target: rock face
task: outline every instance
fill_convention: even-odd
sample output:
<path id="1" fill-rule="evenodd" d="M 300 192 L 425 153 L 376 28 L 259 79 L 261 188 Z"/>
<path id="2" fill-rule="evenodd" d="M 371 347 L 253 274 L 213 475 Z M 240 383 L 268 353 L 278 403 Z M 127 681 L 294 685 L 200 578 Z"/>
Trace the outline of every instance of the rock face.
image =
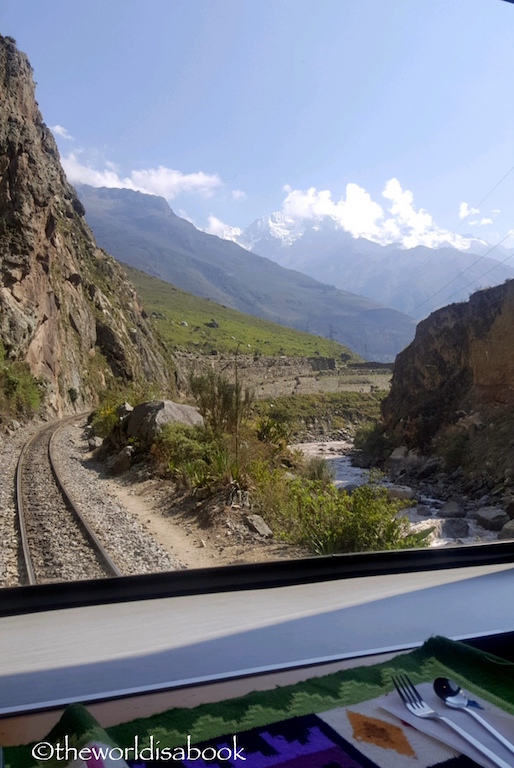
<path id="1" fill-rule="evenodd" d="M 514 326 L 514 280 L 498 286 L 475 293 L 467 303 L 454 304 L 439 310 L 418 325 L 415 339 L 396 359 L 391 390 L 383 405 L 382 411 L 387 431 L 397 443 L 413 448 L 426 448 L 442 428 L 461 420 L 468 431 L 482 427 L 478 411 L 489 406 L 510 409 L 514 403 L 514 346 L 511 339 Z"/>
<path id="2" fill-rule="evenodd" d="M 151 380 L 160 386 L 169 380 L 159 343 L 154 339 L 137 295 L 117 262 L 98 248 L 84 219 L 84 208 L 65 178 L 56 144 L 38 109 L 31 67 L 25 55 L 19 52 L 11 38 L 0 36 L 0 235 L 0 336 L 10 360 L 27 360 L 33 374 L 42 378 L 47 386 L 46 402 L 57 414 L 83 408 L 95 402 L 96 394 L 113 375 L 127 381 Z"/>

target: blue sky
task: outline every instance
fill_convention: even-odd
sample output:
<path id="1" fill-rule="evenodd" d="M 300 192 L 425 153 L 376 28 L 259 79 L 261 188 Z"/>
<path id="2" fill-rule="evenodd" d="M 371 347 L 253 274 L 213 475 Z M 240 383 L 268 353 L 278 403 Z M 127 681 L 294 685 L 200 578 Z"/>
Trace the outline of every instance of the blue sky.
<path id="1" fill-rule="evenodd" d="M 514 170 L 483 203 L 477 204 L 514 165 L 514 5 L 500 0 L 144 0 L 16 0 L 0 8 L 0 32 L 14 37 L 34 67 L 38 101 L 46 123 L 53 128 L 69 180 L 109 186 L 124 186 L 165 196 L 175 211 L 210 231 L 220 231 L 223 224 L 241 228 L 274 211 L 284 210 L 292 218 L 329 214 L 351 232 L 386 242 L 409 235 L 404 244 L 434 243 L 469 233 L 495 244 L 514 228 Z"/>

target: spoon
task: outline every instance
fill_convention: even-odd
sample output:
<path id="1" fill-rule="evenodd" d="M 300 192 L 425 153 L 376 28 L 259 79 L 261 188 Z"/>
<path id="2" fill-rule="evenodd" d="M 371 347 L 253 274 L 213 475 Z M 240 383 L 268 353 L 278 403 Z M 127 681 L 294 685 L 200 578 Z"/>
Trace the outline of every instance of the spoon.
<path id="1" fill-rule="evenodd" d="M 514 753 L 514 745 L 504 737 L 476 712 L 462 688 L 452 681 L 446 678 L 438 677 L 434 682 L 433 686 L 436 694 L 440 698 L 450 707 L 457 709 L 461 709 L 465 711 L 474 718 L 490 733 L 511 752 Z"/>

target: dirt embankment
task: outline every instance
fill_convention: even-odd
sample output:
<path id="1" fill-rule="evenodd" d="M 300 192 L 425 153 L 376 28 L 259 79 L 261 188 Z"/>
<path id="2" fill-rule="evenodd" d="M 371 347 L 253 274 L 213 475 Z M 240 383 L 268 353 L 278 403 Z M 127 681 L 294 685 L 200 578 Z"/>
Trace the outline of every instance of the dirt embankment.
<path id="1" fill-rule="evenodd" d="M 227 503 L 227 490 L 205 500 L 200 500 L 188 493 L 177 492 L 169 481 L 148 476 L 144 469 L 137 467 L 120 478 L 105 478 L 107 492 L 114 494 L 128 511 L 139 519 L 146 529 L 149 535 L 186 568 L 200 568 L 242 563 L 262 562 L 308 556 L 309 552 L 261 535 L 251 530 L 246 520 L 251 510 L 237 502 Z"/>

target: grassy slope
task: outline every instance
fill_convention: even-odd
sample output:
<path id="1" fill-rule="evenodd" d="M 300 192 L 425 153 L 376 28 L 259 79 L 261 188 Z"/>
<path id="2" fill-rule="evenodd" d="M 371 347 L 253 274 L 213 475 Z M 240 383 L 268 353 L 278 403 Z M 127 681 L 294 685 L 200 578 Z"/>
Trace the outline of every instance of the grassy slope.
<path id="1" fill-rule="evenodd" d="M 289 328 L 251 316 L 184 292 L 167 283 L 130 267 L 126 267 L 127 272 L 143 301 L 146 309 L 158 331 L 168 345 L 208 354 L 214 349 L 221 353 L 230 353 L 235 351 L 237 344 L 241 342 L 240 352 L 249 354 L 282 355 L 293 357 L 333 357 L 341 361 L 341 355 L 349 356 L 350 362 L 356 362 L 362 358 L 337 342 Z M 214 320 L 220 327 L 214 328 L 207 326 Z"/>

